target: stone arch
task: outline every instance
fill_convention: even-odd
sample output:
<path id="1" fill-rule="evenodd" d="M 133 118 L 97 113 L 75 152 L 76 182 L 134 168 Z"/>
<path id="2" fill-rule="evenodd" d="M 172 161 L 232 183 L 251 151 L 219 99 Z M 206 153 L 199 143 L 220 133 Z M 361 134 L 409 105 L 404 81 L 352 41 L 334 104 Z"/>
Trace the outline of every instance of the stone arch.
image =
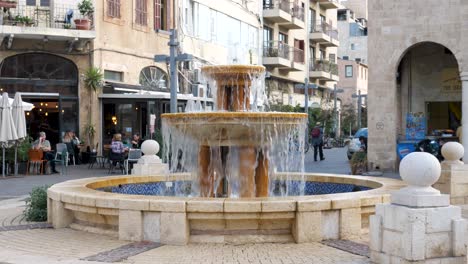
<path id="1" fill-rule="evenodd" d="M 430 43 L 442 46 L 449 50 L 454 56 L 457 62 L 458 67 L 461 73 L 462 57 L 459 51 L 457 54 L 453 51 L 458 51 L 448 43 L 441 41 L 423 40 L 417 41 L 416 38 L 412 38 L 413 41 L 408 45 L 397 47 L 402 49 L 397 49 L 394 54 L 399 54 L 399 56 L 394 58 L 396 58 L 396 59 L 393 64 L 393 68 L 394 72 L 396 72 L 402 60 L 408 52 L 417 47 L 424 44 Z"/>
<path id="2" fill-rule="evenodd" d="M 395 75 L 395 80 L 393 83 L 397 95 L 396 99 L 397 103 L 396 111 L 397 127 L 397 133 L 407 139 L 422 140 L 428 135 L 437 135 L 438 129 L 450 129 L 455 130 L 461 125 L 461 95 L 460 64 L 455 54 L 446 45 L 431 41 L 423 41 L 412 45 L 405 49 L 398 59 L 398 63 L 394 69 Z M 408 127 L 408 113 L 421 113 L 425 122 L 425 127 L 421 126 L 420 133 L 412 125 Z M 412 122 L 412 124 L 418 124 L 418 122 Z"/>

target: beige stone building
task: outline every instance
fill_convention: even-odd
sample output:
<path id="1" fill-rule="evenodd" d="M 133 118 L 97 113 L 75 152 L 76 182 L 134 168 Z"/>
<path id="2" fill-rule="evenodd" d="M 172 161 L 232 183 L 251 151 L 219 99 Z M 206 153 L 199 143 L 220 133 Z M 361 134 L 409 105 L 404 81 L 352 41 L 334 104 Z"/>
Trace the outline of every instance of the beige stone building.
<path id="1" fill-rule="evenodd" d="M 366 64 L 361 63 L 354 60 L 348 60 L 338 59 L 339 76 L 340 80 L 337 86 L 344 91 L 338 95 L 343 105 L 348 105 L 353 104 L 356 108 L 357 99 L 352 97 L 353 94 L 367 94 L 368 80 L 368 68 Z M 365 101 L 362 102 L 365 104 Z"/>
<path id="2" fill-rule="evenodd" d="M 440 139 L 441 134 L 450 135 L 449 129 L 455 130 L 463 122 L 463 143 L 466 150 L 468 146 L 468 52 L 464 46 L 468 39 L 468 33 L 465 29 L 468 23 L 465 18 L 468 13 L 468 1 L 437 1 L 433 0 L 409 1 L 400 0 L 396 1 L 375 0 L 369 2 L 369 90 L 368 115 L 369 137 L 368 157 L 371 168 L 396 169 L 399 159 L 397 152 L 397 144 L 413 139 L 428 137 Z M 414 120 L 407 119 L 408 114 L 418 118 Z M 453 140 L 457 138 L 441 138 L 445 140 Z M 466 152 L 464 161 L 468 161 Z"/>
<path id="3" fill-rule="evenodd" d="M 319 87 L 316 91 L 309 90 L 309 105 L 313 107 L 331 108 L 331 93 L 334 85 L 338 81 L 337 56 L 337 47 L 339 46 L 337 26 L 336 9 L 340 5 L 333 0 L 301 1 L 272 0 L 263 2 L 263 58 L 262 62 L 269 72 L 266 82 L 266 87 L 269 98 L 271 104 L 305 105 L 304 89 L 295 89 L 293 85 L 303 83 L 306 78 Z"/>
<path id="4" fill-rule="evenodd" d="M 0 74 L 0 91 L 9 93 L 10 98 L 17 92 L 21 92 L 23 100 L 34 104 L 35 108 L 26 114 L 29 135 L 35 139 L 39 131 L 45 131 L 52 144 L 58 143 L 66 130 L 80 131 L 86 122 L 85 115 L 79 114 L 87 112 L 89 105 L 89 93 L 83 86 L 81 77 L 93 62 L 92 51 L 93 47 L 92 43 L 96 36 L 95 27 L 88 30 L 79 30 L 75 29 L 74 19 L 82 18 L 77 8 L 77 1 L 67 0 L 44 1 L 36 0 L 21 0 L 17 1 L 1 1 L 0 28 L 2 43 L 0 50 L 1 69 Z"/>

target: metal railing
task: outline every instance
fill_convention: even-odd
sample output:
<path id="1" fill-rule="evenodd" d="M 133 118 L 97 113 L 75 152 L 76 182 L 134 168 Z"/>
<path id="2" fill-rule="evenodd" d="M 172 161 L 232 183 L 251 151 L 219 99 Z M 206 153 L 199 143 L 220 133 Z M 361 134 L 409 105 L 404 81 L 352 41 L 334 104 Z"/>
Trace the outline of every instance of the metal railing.
<path id="1" fill-rule="evenodd" d="M 290 0 L 268 0 L 263 2 L 263 9 L 274 9 L 278 8 L 286 12 L 290 13 L 291 9 L 291 5 L 289 1 Z"/>
<path id="2" fill-rule="evenodd" d="M 304 51 L 300 49 L 293 47 L 291 48 L 291 52 L 293 55 L 293 61 L 299 63 L 304 64 L 305 62 Z"/>
<path id="3" fill-rule="evenodd" d="M 311 26 L 311 33 L 321 32 L 329 36 L 333 39 L 338 40 L 338 30 L 335 28 L 334 28 L 329 24 L 325 22 L 319 20 L 315 22 L 315 24 Z"/>
<path id="4" fill-rule="evenodd" d="M 328 72 L 334 75 L 338 75 L 338 65 L 334 63 L 327 60 L 312 60 L 310 63 L 310 71 L 321 71 Z"/>
<path id="5" fill-rule="evenodd" d="M 300 19 L 302 21 L 304 21 L 305 17 L 304 13 L 304 8 L 301 6 L 295 3 L 294 2 L 292 9 L 292 13 L 293 17 Z"/>
<path id="6" fill-rule="evenodd" d="M 288 45 L 282 42 L 276 41 L 268 41 L 264 43 L 263 53 L 263 57 L 279 57 L 290 60 L 290 53 L 291 47 Z"/>
<path id="7" fill-rule="evenodd" d="M 80 13 L 76 5 L 58 4 L 51 6 L 32 6 L 23 4 L 23 5 L 18 4 L 16 8 L 11 8 L 6 15 L 3 16 L 3 25 L 18 26 L 34 27 L 57 28 L 73 29 L 74 25 L 73 20 L 85 18 Z"/>

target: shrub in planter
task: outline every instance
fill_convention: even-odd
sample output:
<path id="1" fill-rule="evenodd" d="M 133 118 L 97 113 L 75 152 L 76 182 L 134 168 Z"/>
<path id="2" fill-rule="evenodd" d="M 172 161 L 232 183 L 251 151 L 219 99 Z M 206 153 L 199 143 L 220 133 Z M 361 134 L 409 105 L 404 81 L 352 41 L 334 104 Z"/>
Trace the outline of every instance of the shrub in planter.
<path id="1" fill-rule="evenodd" d="M 27 221 L 42 222 L 47 220 L 47 190 L 50 186 L 44 186 L 38 187 L 33 188 L 30 194 L 30 197 L 26 199 L 26 208 L 24 212 L 23 212 Z"/>
<path id="2" fill-rule="evenodd" d="M 94 8 L 93 4 L 91 0 L 83 0 L 78 4 L 78 8 L 80 12 L 80 14 L 84 17 L 81 19 L 75 19 L 74 21 L 76 25 L 76 29 L 83 30 L 89 30 L 91 27 L 91 22 L 90 18 L 94 12 Z"/>
<path id="3" fill-rule="evenodd" d="M 350 161 L 351 173 L 353 175 L 360 175 L 365 172 L 367 171 L 367 153 L 362 151 L 359 151 L 354 153 Z"/>

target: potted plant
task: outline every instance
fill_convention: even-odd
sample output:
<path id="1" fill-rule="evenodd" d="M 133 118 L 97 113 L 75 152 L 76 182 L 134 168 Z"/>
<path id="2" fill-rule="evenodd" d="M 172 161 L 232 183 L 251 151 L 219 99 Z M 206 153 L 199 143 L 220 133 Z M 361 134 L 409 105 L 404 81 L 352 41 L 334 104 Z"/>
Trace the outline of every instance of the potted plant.
<path id="1" fill-rule="evenodd" d="M 78 7 L 80 14 L 84 17 L 81 19 L 75 19 L 74 21 L 76 25 L 76 29 L 83 30 L 89 30 L 91 27 L 91 21 L 90 19 L 94 11 L 94 9 L 93 4 L 91 0 L 82 0 L 79 4 L 78 2 Z"/>
<path id="2" fill-rule="evenodd" d="M 26 174 L 27 166 L 26 167 L 28 159 L 29 161 L 29 157 L 28 153 L 31 148 L 32 144 L 32 138 L 28 136 L 23 141 L 18 144 L 17 149 L 17 158 L 18 174 Z M 14 174 L 15 152 L 15 146 L 12 147 L 6 150 L 6 157 L 10 169 L 10 173 Z"/>
<path id="3" fill-rule="evenodd" d="M 63 26 L 64 29 L 71 29 L 72 25 L 69 23 L 65 23 Z"/>
<path id="4" fill-rule="evenodd" d="M 367 171 L 367 153 L 363 151 L 358 151 L 354 153 L 350 161 L 351 173 L 353 175 L 360 175 L 363 173 Z"/>

